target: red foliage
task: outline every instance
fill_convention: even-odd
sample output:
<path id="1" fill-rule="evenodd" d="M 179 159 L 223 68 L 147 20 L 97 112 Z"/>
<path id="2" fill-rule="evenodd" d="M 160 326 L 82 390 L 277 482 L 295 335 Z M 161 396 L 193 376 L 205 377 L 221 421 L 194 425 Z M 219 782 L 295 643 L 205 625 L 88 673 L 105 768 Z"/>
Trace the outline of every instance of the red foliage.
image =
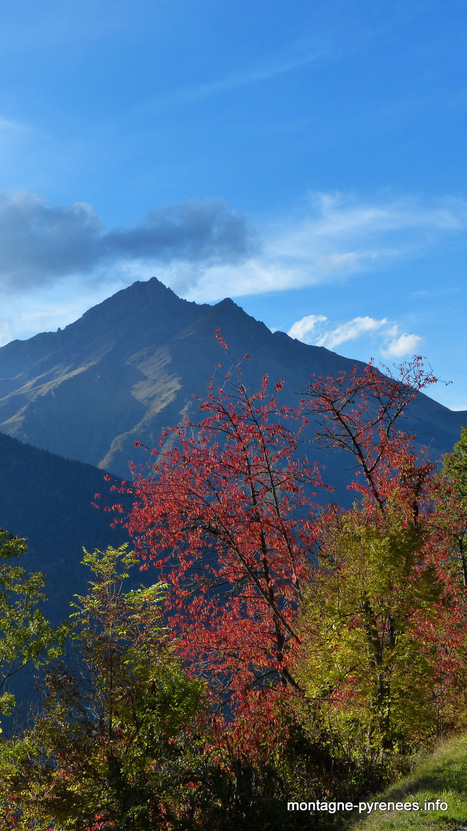
<path id="1" fill-rule="evenodd" d="M 319 523 L 310 490 L 322 485 L 317 467 L 311 467 L 297 454 L 298 440 L 310 421 L 321 420 L 317 435 L 323 445 L 352 453 L 357 469 L 353 484 L 368 522 L 381 522 L 390 503 L 405 526 L 420 529 L 424 540 L 419 559 L 419 569 L 434 568 L 445 587 L 443 599 L 451 597 L 452 617 L 446 611 L 450 604 L 441 603 L 439 628 L 425 622 L 420 611 L 420 638 L 439 646 L 444 633 L 452 644 L 459 635 L 459 618 L 465 612 L 446 568 L 447 552 L 443 545 L 430 544 L 429 522 L 433 465 L 415 452 L 412 439 L 400 430 L 400 419 L 419 391 L 437 380 L 423 370 L 420 357 L 408 364 L 400 367 L 398 379 L 380 374 L 371 363 L 359 374 L 356 368 L 347 376 L 312 378 L 307 395 L 295 409 L 278 406 L 276 398 L 269 396 L 266 376 L 258 393 L 249 394 L 242 382 L 240 362 L 231 368 L 220 387 L 211 379 L 207 400 L 199 405 L 204 417 L 197 425 L 186 420 L 184 427 L 165 430 L 151 461 L 140 474 L 133 467 L 134 485 L 123 484 L 120 492 L 131 496 L 134 504 L 126 524 L 144 563 L 152 562 L 169 586 L 166 611 L 168 621 L 177 634 L 179 651 L 188 667 L 206 678 L 217 702 L 236 706 L 236 719 L 225 741 L 234 741 L 240 754 L 245 743 L 259 751 L 264 744 L 269 718 L 277 722 L 278 702 L 292 691 L 301 692 L 293 670 L 300 640 L 296 613 L 302 598 L 302 587 L 314 581 L 313 552 L 320 549 L 323 515 Z M 447 673 L 454 658 L 455 648 L 437 652 Z M 277 394 L 282 388 L 282 381 L 274 387 Z M 220 345 L 227 348 L 219 332 Z"/>
<path id="2" fill-rule="evenodd" d="M 185 659 L 216 684 L 218 692 L 241 700 L 254 688 L 277 682 L 297 686 L 288 669 L 288 653 L 299 640 L 293 623 L 303 581 L 310 579 L 309 553 L 313 546 L 314 524 L 309 516 L 309 501 L 302 491 L 304 483 L 318 484 L 318 474 L 297 458 L 297 435 L 303 427 L 299 415 L 268 396 L 268 377 L 264 377 L 261 391 L 250 396 L 241 382 L 239 366 L 230 371 L 222 387 L 210 387 L 207 401 L 199 406 L 205 417 L 199 424 L 186 423 L 183 429 L 171 431 L 176 443 L 169 451 L 159 450 L 148 472 L 137 475 L 134 487 L 135 503 L 127 525 L 143 558 L 149 558 L 170 585 L 167 614 L 179 637 L 179 648 Z M 294 430 L 284 424 L 291 419 Z M 235 372 L 237 384 L 230 383 Z"/>
<path id="3" fill-rule="evenodd" d="M 363 474 L 363 481 L 356 479 L 351 486 L 354 490 L 367 495 L 379 508 L 383 508 L 387 495 L 387 491 L 402 468 L 408 465 L 413 468 L 414 476 L 416 458 L 412 445 L 413 437 L 403 432 L 400 426 L 407 408 L 414 400 L 419 392 L 437 381 L 433 373 L 424 371 L 422 357 L 416 356 L 412 361 L 398 366 L 395 378 L 387 367 L 384 375 L 370 362 L 360 374 L 356 366 L 349 375 L 343 372 L 336 377 L 312 377 L 306 398 L 302 402 L 302 412 L 321 417 L 316 436 L 323 446 L 347 451 L 353 455 L 358 473 Z"/>

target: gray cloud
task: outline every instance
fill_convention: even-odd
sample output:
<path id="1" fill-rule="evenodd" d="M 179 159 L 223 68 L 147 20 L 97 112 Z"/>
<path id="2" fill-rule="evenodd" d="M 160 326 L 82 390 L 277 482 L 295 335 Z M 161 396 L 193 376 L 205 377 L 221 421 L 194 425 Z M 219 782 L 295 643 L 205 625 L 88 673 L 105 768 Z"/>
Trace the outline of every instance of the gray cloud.
<path id="1" fill-rule="evenodd" d="M 228 210 L 223 202 L 215 200 L 209 200 L 203 203 L 194 201 L 172 206 L 168 206 L 148 213 L 144 221 L 138 227 L 111 231 L 104 236 L 104 242 L 112 253 L 120 253 L 126 256 L 156 259 L 166 262 L 172 260 L 182 260 L 209 265 L 235 263 L 240 261 L 257 250 L 254 234 L 250 228 L 244 215 Z"/>
<path id="2" fill-rule="evenodd" d="M 101 264 L 113 264 L 134 260 L 158 263 L 181 262 L 207 266 L 238 263 L 258 250 L 258 242 L 244 215 L 229 210 L 223 202 L 216 200 L 194 201 L 172 206 L 166 206 L 148 213 L 140 223 L 128 228 L 106 229 L 98 216 L 88 204 L 78 203 L 68 206 L 52 206 L 39 196 L 25 191 L 11 194 L 0 194 L 0 284 L 12 291 L 50 283 L 60 278 L 79 273 L 90 273 Z"/>

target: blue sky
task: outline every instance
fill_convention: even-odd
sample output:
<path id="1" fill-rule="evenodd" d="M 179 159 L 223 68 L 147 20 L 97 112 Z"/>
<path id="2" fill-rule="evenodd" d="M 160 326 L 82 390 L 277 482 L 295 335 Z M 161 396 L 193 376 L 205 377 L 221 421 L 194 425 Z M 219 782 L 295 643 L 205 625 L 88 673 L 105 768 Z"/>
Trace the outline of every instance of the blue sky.
<path id="1" fill-rule="evenodd" d="M 184 298 L 213 303 L 228 295 L 268 326 L 351 357 L 395 364 L 415 353 L 426 356 L 436 375 L 452 384 L 436 386 L 431 395 L 454 409 L 467 409 L 466 352 L 467 266 L 466 63 L 467 8 L 464 0 L 380 0 L 133 0 L 79 0 L 20 0 L 3 8 L 0 41 L 0 344 L 68 324 L 92 305 L 135 280 L 157 276 Z"/>

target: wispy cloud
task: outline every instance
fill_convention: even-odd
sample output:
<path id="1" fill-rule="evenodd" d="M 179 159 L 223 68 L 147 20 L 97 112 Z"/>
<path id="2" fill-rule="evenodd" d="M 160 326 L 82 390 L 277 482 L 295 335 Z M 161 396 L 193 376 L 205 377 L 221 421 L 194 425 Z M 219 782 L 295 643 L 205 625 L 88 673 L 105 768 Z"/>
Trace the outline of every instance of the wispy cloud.
<path id="1" fill-rule="evenodd" d="M 198 274 L 195 281 L 186 286 L 186 295 L 189 299 L 214 301 L 226 295 L 237 296 L 323 284 L 350 278 L 353 274 L 379 272 L 395 263 L 421 257 L 448 238 L 460 234 L 467 229 L 467 201 L 450 197 L 430 200 L 408 196 L 402 197 L 379 196 L 371 200 L 360 199 L 356 195 L 312 193 L 304 207 L 292 217 L 285 216 L 262 228 L 262 243 L 261 254 L 245 260 L 240 267 L 233 268 L 227 264 L 219 268 L 211 267 Z"/>
<path id="2" fill-rule="evenodd" d="M 13 132 L 23 131 L 26 128 L 20 122 L 16 122 L 10 119 L 5 118 L 0 115 L 0 136 L 11 134 Z"/>
<path id="3" fill-rule="evenodd" d="M 285 59 L 277 58 L 259 67 L 252 67 L 247 70 L 236 73 L 208 82 L 186 87 L 167 93 L 166 98 L 159 99 L 160 103 L 182 104 L 189 103 L 213 97 L 222 93 L 265 82 L 300 69 L 325 58 L 330 52 L 325 46 L 317 47 L 313 45 L 293 59 Z"/>
<path id="4" fill-rule="evenodd" d="M 333 350 L 345 343 L 362 339 L 371 336 L 372 342 L 383 356 L 389 358 L 399 358 L 415 353 L 422 341 L 421 337 L 415 334 L 403 332 L 398 324 L 385 318 L 378 319 L 367 316 L 358 316 L 346 322 L 334 324 L 330 323 L 328 317 L 323 315 L 308 315 L 294 323 L 288 332 L 290 336 L 306 343 L 324 347 Z"/>
<path id="5" fill-rule="evenodd" d="M 0 151 L 2 154 L 4 164 L 9 163 L 11 155 L 15 152 L 22 151 L 25 143 L 31 139 L 37 139 L 39 132 L 38 130 L 25 123 L 7 118 L 0 115 Z"/>
<path id="6" fill-rule="evenodd" d="M 326 332 L 318 338 L 318 345 L 333 349 L 345 342 L 357 340 L 364 335 L 382 330 L 389 324 L 386 318 L 379 320 L 366 316 L 358 316 L 347 322 L 340 324 L 333 329 Z"/>
<path id="7" fill-rule="evenodd" d="M 137 105 L 132 111 L 133 119 L 151 112 L 163 110 L 174 106 L 185 105 L 195 103 L 234 91 L 270 81 L 284 75 L 292 73 L 316 63 L 335 58 L 337 49 L 329 42 L 322 37 L 318 40 L 304 40 L 293 44 L 289 44 L 287 50 L 283 50 L 264 59 L 261 64 L 256 63 L 225 75 L 202 82 L 186 85 L 159 93 L 156 99 L 151 99 Z"/>

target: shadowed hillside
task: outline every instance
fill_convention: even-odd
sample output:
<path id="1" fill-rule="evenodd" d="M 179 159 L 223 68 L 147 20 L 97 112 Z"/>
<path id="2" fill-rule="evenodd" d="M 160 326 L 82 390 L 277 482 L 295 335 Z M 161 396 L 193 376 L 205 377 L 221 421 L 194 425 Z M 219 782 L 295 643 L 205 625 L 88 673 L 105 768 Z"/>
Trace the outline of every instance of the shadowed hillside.
<path id="1" fill-rule="evenodd" d="M 86 464 L 67 460 L 17 441 L 0 433 L 0 527 L 28 540 L 28 552 L 22 564 L 28 571 L 41 571 L 46 573 L 49 614 L 55 622 L 68 615 L 73 593 L 85 590 L 89 572 L 81 564 L 84 549 L 104 548 L 110 544 L 119 544 L 125 539 L 122 532 L 110 528 L 109 514 L 95 508 L 92 504 L 95 493 L 101 491 L 107 492 L 108 484 L 104 482 L 102 472 Z"/>

